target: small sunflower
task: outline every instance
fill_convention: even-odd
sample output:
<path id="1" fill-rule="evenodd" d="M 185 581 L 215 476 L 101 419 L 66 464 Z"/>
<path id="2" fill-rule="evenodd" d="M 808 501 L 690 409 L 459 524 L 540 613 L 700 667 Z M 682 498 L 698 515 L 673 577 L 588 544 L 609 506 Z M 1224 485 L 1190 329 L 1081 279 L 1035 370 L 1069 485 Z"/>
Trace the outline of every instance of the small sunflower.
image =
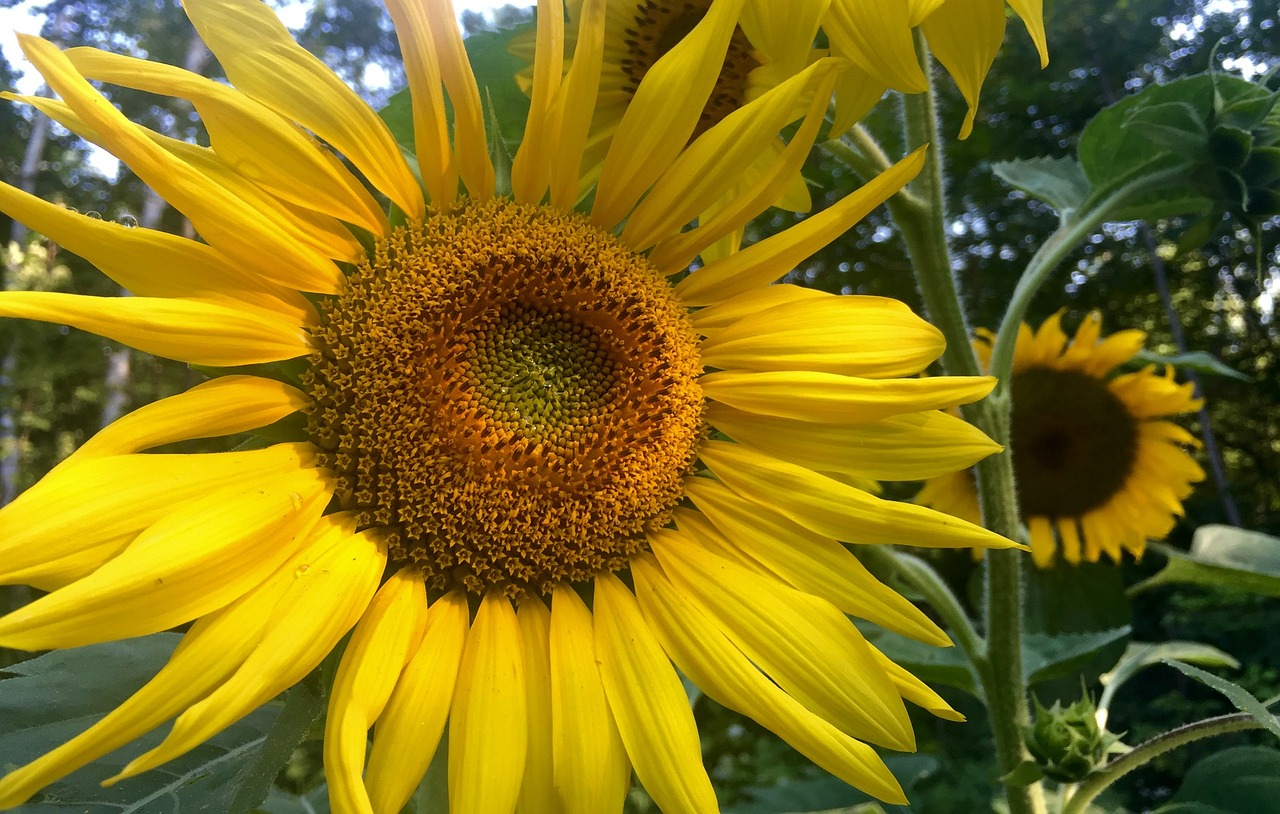
<path id="1" fill-rule="evenodd" d="M 862 0 L 830 0 L 830 7 L 822 24 L 830 40 L 832 53 L 856 63 L 858 70 L 846 72 L 838 85 L 838 114 L 834 130 L 839 133 L 862 117 L 887 88 L 907 93 L 922 93 L 928 87 L 915 52 L 911 30 L 920 27 L 932 53 L 951 75 L 969 106 L 959 136 L 965 139 L 973 129 L 982 85 L 1001 46 L 1006 28 L 1006 0 L 908 0 L 904 2 L 873 3 Z M 1021 18 L 1038 51 L 1042 68 L 1049 63 L 1041 0 L 1008 0 L 1008 6 Z"/>
<path id="2" fill-rule="evenodd" d="M 839 63 L 821 60 L 690 139 L 720 67 L 704 55 L 737 26 L 732 14 L 709 14 L 638 84 L 580 212 L 588 131 L 596 106 L 609 3 L 582 3 L 573 68 L 562 72 L 557 25 L 539 29 L 530 118 L 509 173 L 489 155 L 479 93 L 448 0 L 390 0 L 412 94 L 417 177 L 382 121 L 256 0 L 187 0 L 185 11 L 228 75 L 229 85 L 161 64 L 23 37 L 22 48 L 60 98 L 28 101 L 119 157 L 190 220 L 203 241 L 92 219 L 0 184 L 0 208 L 92 263 L 137 296 L 110 299 L 43 292 L 0 293 L 0 314 L 71 325 L 222 374 L 186 392 L 140 408 L 101 431 L 0 514 L 0 582 L 32 584 L 51 593 L 0 619 L 0 647 L 64 649 L 191 625 L 168 664 L 145 687 L 79 736 L 0 780 L 0 807 L 14 807 L 66 774 L 177 716 L 169 735 L 109 782 L 144 772 L 188 751 L 306 676 L 351 631 L 334 680 L 324 738 L 325 769 L 335 812 L 398 812 L 427 770 L 447 724 L 450 811 L 619 812 L 633 773 L 666 812 L 717 810 L 679 670 L 721 703 L 756 719 L 829 772 L 887 801 L 903 802 L 902 790 L 871 746 L 914 748 L 904 699 L 947 719 L 959 717 L 936 694 L 865 641 L 846 613 L 938 646 L 948 639 L 921 611 L 869 574 L 841 543 L 1010 547 L 1010 541 L 934 510 L 879 499 L 849 484 L 870 479 L 924 479 L 970 465 L 998 449 L 986 436 L 942 410 L 985 396 L 990 377 L 915 378 L 943 349 L 942 335 L 898 302 L 770 285 L 902 186 L 922 165 L 917 153 L 836 204 L 780 234 L 688 271 L 703 250 L 765 209 L 814 141 Z M 173 141 L 126 120 L 89 80 L 187 98 L 205 122 L 211 148 Z M 764 176 L 695 228 L 685 228 L 787 124 L 800 117 L 800 130 Z M 176 455 L 152 450 L 175 441 L 226 436 L 269 426 L 297 440 L 230 452 Z M 563 19 L 555 1 L 541 3 L 540 20 Z M 389 217 L 370 188 L 394 204 Z"/>
<path id="3" fill-rule="evenodd" d="M 1071 340 L 1060 327 L 1061 313 L 1047 319 L 1035 333 L 1025 324 L 1020 328 L 1010 386 L 1012 402 L 1011 444 L 1020 511 L 1029 528 L 1033 558 L 1040 567 L 1052 566 L 1059 546 L 1067 563 L 1097 562 L 1104 552 L 1117 563 L 1125 550 L 1140 558 L 1148 540 L 1165 537 L 1182 513 L 1181 503 L 1205 474 L 1183 447 L 1199 445 L 1184 428 L 1163 419 L 1200 408 L 1191 384 L 1175 384 L 1171 367 L 1158 374 L 1152 366 L 1113 377 L 1113 371 L 1141 351 L 1147 335 L 1137 330 L 1122 330 L 1100 340 L 1101 315 L 1094 311 L 1086 317 Z M 979 512 L 972 473 L 966 470 L 928 481 L 916 501 L 977 523 Z M 985 366 L 988 362 L 993 335 L 982 331 L 975 345 Z"/>

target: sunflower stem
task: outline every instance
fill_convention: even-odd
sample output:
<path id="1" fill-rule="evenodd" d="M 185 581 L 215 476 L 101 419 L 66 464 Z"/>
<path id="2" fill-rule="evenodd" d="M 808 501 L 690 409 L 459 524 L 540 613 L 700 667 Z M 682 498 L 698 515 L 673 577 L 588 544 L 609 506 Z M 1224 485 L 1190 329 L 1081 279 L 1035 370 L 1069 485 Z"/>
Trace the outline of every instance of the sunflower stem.
<path id="1" fill-rule="evenodd" d="M 1062 809 L 1062 814 L 1084 814 L 1093 800 L 1107 788 L 1125 775 L 1173 749 L 1200 739 L 1262 727 L 1261 723 L 1249 713 L 1237 713 L 1198 721 L 1158 735 L 1127 752 L 1081 782 Z"/>

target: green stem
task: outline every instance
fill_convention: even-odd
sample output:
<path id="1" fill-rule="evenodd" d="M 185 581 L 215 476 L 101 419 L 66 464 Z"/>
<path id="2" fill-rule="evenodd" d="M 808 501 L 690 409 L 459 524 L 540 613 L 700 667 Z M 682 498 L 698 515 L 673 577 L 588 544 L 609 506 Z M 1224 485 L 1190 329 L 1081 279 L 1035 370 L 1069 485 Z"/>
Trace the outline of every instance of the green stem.
<path id="1" fill-rule="evenodd" d="M 965 652 L 971 662 L 976 665 L 983 656 L 985 645 L 959 600 L 945 582 L 929 564 L 916 556 L 896 551 L 884 546 L 864 546 L 857 549 L 859 558 L 866 562 L 872 571 L 882 575 L 895 575 L 919 592 L 939 616 L 959 647 Z"/>
<path id="2" fill-rule="evenodd" d="M 1101 770 L 1082 781 L 1062 810 L 1062 814 L 1084 814 L 1088 809 L 1089 804 L 1102 792 L 1126 774 L 1144 765 L 1159 756 L 1185 744 L 1209 737 L 1263 727 L 1254 717 L 1246 712 L 1207 719 L 1189 724 L 1156 736 L 1114 760 Z"/>

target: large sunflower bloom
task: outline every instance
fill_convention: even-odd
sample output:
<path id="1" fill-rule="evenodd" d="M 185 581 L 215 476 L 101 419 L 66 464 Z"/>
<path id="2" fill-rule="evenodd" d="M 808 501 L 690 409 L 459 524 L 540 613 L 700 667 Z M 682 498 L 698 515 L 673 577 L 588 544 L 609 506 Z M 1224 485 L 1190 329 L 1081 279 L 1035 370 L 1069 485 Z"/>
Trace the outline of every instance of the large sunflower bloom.
<path id="1" fill-rule="evenodd" d="M 604 160 L 589 213 L 573 212 L 597 82 L 607 3 L 584 3 L 573 69 L 563 73 L 555 23 L 539 29 L 531 114 L 510 173 L 489 156 L 479 94 L 447 0 L 391 0 L 413 100 L 418 181 L 382 121 L 255 0 L 187 0 L 187 14 L 226 71 L 230 87 L 168 66 L 23 37 L 23 49 L 61 99 L 31 102 L 112 152 L 189 218 L 204 242 L 95 220 L 0 185 L 0 207 L 95 265 L 138 296 L 112 299 L 27 291 L 0 295 L 0 314 L 63 323 L 226 374 L 119 419 L 0 513 L 0 579 L 51 591 L 0 620 L 0 646 L 32 650 L 74 647 L 192 625 L 167 665 L 141 690 L 80 736 L 0 780 L 0 807 L 14 807 L 59 777 L 177 716 L 166 740 L 125 767 L 117 781 L 183 754 L 302 678 L 354 628 L 333 682 L 323 750 L 335 812 L 398 812 L 424 774 L 447 725 L 450 811 L 618 812 L 633 772 L 665 812 L 717 810 L 677 667 L 713 698 L 754 718 L 832 773 L 890 802 L 903 794 L 871 745 L 914 748 L 904 699 L 944 717 L 957 717 L 934 692 L 865 642 L 845 613 L 939 646 L 948 640 L 918 609 L 871 576 L 838 541 L 954 547 L 1013 545 L 988 531 L 922 507 L 879 500 L 848 481 L 931 477 L 969 465 L 996 449 L 982 433 L 941 411 L 989 392 L 990 378 L 914 378 L 942 349 L 941 335 L 897 302 L 769 285 L 904 184 L 921 166 L 918 153 L 830 208 L 782 233 L 685 275 L 690 259 L 763 209 L 812 145 L 838 65 L 821 61 L 687 142 L 715 79 L 704 54 L 735 27 L 734 11 L 707 16 L 640 85 Z M 126 120 L 87 79 L 180 96 L 193 102 L 211 136 L 211 149 L 167 140 Z M 807 101 L 799 131 L 768 173 L 706 223 L 681 231 L 790 120 L 798 97 Z M 274 426 L 302 412 L 298 441 L 245 451 L 188 455 L 145 452 L 165 444 Z M 392 217 L 319 139 L 341 153 L 394 207 Z M 543 2 L 540 20 L 562 19 L 558 2 Z"/>
<path id="2" fill-rule="evenodd" d="M 962 139 L 970 134 L 976 116 L 981 88 L 1003 41 L 1006 25 L 1006 0 L 907 0 L 903 2 L 866 2 L 862 0 L 829 0 L 831 6 L 823 22 L 834 55 L 850 59 L 859 69 L 844 73 L 838 88 L 837 133 L 854 123 L 888 88 L 911 94 L 927 91 L 928 84 L 915 53 L 912 30 L 920 27 L 931 52 L 951 75 L 969 107 L 959 133 Z M 1042 68 L 1049 63 L 1041 0 L 1008 0 L 1008 6 L 1021 18 L 1038 51 Z"/>
<path id="3" fill-rule="evenodd" d="M 1191 384 L 1175 384 L 1171 367 L 1159 375 L 1152 366 L 1116 376 L 1113 371 L 1141 351 L 1147 335 L 1138 330 L 1122 330 L 1100 340 L 1101 315 L 1092 311 L 1071 339 L 1062 331 L 1059 312 L 1033 332 L 1025 323 L 1020 328 L 1010 386 L 1012 400 L 1011 443 L 1020 510 L 1028 526 L 1034 562 L 1043 568 L 1053 565 L 1059 546 L 1067 563 L 1097 562 L 1104 552 L 1118 563 L 1124 550 L 1140 557 L 1148 540 L 1164 538 L 1182 514 L 1182 502 L 1205 473 L 1182 447 L 1199 445 L 1184 428 L 1163 419 L 1200 408 Z M 970 472 L 957 472 L 929 481 L 916 499 L 923 504 L 976 522 L 979 512 L 973 478 Z M 982 331 L 975 345 L 984 364 L 988 364 L 993 335 Z"/>

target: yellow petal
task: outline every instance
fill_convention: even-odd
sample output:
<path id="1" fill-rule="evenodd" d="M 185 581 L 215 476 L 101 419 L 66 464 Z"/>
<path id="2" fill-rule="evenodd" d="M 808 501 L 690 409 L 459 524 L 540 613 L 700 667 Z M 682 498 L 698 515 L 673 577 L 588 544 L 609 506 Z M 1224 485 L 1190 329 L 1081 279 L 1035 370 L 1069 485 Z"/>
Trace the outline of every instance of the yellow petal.
<path id="1" fill-rule="evenodd" d="M 119 158 L 164 199 L 188 217 L 199 234 L 214 247 L 269 280 L 304 291 L 331 292 L 341 277 L 335 265 L 295 244 L 258 216 L 254 209 L 196 169 L 175 158 L 148 136 L 146 130 L 131 122 L 83 79 L 62 53 L 48 41 L 20 35 L 21 47 L 49 84 L 91 132 L 81 133 Z"/>
<path id="2" fill-rule="evenodd" d="M 0 510 L 0 583 L 24 582 L 44 573 L 49 566 L 101 543 L 121 549 L 146 528 L 186 502 L 227 487 L 269 483 L 289 479 L 296 471 L 313 465 L 311 447 L 305 444 L 281 444 L 262 450 L 213 454 L 179 455 L 161 454 L 114 456 L 87 459 L 58 468 Z"/>
<path id="3" fill-rule="evenodd" d="M 422 641 L 427 613 L 425 586 L 416 568 L 407 566 L 391 577 L 377 593 L 353 633 L 341 660 L 332 688 L 323 742 L 325 770 L 331 805 L 335 811 L 368 814 L 373 811 L 361 776 L 365 758 L 368 730 L 383 712 L 407 662 Z"/>
<path id="4" fill-rule="evenodd" d="M 978 400 L 990 392 L 996 381 L 990 377 L 937 377 L 905 379 L 867 379 L 822 372 L 794 371 L 774 371 L 754 372 L 729 370 L 707 374 L 698 379 L 706 397 L 752 413 L 796 420 L 834 424 L 877 421 L 897 415 L 944 408 Z"/>
<path id="5" fill-rule="evenodd" d="M 500 590 L 490 590 L 481 601 L 462 659 L 449 730 L 449 793 L 451 814 L 482 814 L 513 811 L 518 801 L 528 745 L 527 692 L 521 634 L 515 611 Z"/>
<path id="6" fill-rule="evenodd" d="M 227 0 L 188 0 L 183 4 L 187 14 L 235 87 L 285 117 L 310 130 L 350 160 L 372 184 L 415 220 L 425 212 L 422 194 L 386 124 L 320 60 L 296 44 L 268 5 Z"/>
<path id="7" fill-rule="evenodd" d="M 0 619 L 0 645 L 29 650 L 72 647 L 157 632 L 182 624 L 226 605 L 259 584 L 304 543 L 332 492 L 319 472 L 302 468 L 272 487 L 228 487 L 184 504 L 143 532 L 125 551 L 85 578 L 45 596 Z"/>
<path id="8" fill-rule="evenodd" d="M 823 475 L 728 442 L 709 441 L 700 450 L 700 457 L 716 476 L 743 497 L 768 507 L 819 534 L 852 543 L 876 543 L 945 548 L 966 547 L 1020 547 L 1016 543 L 975 525 L 920 506 L 881 499 Z"/>
<path id="9" fill-rule="evenodd" d="M 852 61 L 883 84 L 905 93 L 921 93 L 927 91 L 927 82 L 917 59 L 911 31 L 910 10 L 906 2 L 868 2 L 864 0 L 833 0 L 823 26 L 828 34 L 834 54 Z M 994 6 L 993 0 L 985 1 Z"/>
<path id="10" fill-rule="evenodd" d="M 495 173 L 490 157 L 484 122 L 484 114 L 479 92 L 468 55 L 465 50 L 452 3 L 448 0 L 425 0 L 426 13 L 431 25 L 431 36 L 437 48 L 441 77 L 448 93 L 454 120 L 454 149 L 459 173 L 472 199 L 485 199 L 493 197 L 495 190 Z"/>
<path id="11" fill-rule="evenodd" d="M 633 560 L 637 597 L 645 616 L 682 672 L 714 700 L 759 722 L 827 771 L 889 803 L 905 804 L 906 799 L 896 780 L 871 748 L 847 735 L 811 711 L 767 679 L 725 635 L 667 579 L 650 555 Z"/>
<path id="12" fill-rule="evenodd" d="M 426 611 L 425 632 L 399 678 L 376 724 L 373 745 L 369 758 L 366 783 L 373 810 L 376 814 L 397 814 L 411 797 L 435 756 L 451 707 L 469 623 L 469 612 L 465 594 L 454 590 L 431 604 Z"/>
<path id="13" fill-rule="evenodd" d="M 1034 42 L 1040 58 L 1041 68 L 1048 66 L 1049 58 L 1043 16 L 1043 0 L 1008 0 L 1009 5 L 1022 20 Z"/>
<path id="14" fill-rule="evenodd" d="M 389 227 L 385 215 L 360 181 L 331 153 L 302 130 L 244 94 L 198 74 L 172 66 L 80 46 L 65 52 L 72 65 L 85 77 L 148 92 L 186 99 L 194 106 L 208 132 L 211 148 L 240 174 L 280 198 L 385 236 Z"/>
<path id="15" fill-rule="evenodd" d="M 939 6 L 946 0 L 907 0 L 907 4 L 909 9 L 909 24 L 912 28 L 919 26 L 921 22 Z"/>
<path id="16" fill-rule="evenodd" d="M 581 195 L 583 184 L 581 169 L 601 78 L 601 66 L 605 44 L 605 12 L 608 0 L 586 0 L 577 11 L 578 28 L 572 62 L 557 95 L 554 113 L 557 123 L 555 150 L 545 157 L 550 163 L 550 204 L 565 211 L 571 209 Z"/>
<path id="17" fill-rule="evenodd" d="M 629 590 L 611 573 L 596 578 L 594 613 L 595 643 L 605 695 L 629 757 L 640 781 L 662 811 L 713 814 L 720 809 L 703 763 L 697 729 L 683 686 Z"/>
<path id="18" fill-rule="evenodd" d="M 1056 548 L 1052 524 L 1049 518 L 1041 516 L 1031 516 L 1028 521 L 1031 548 L 1033 560 L 1038 567 L 1045 568 L 1053 564 Z"/>
<path id="19" fill-rule="evenodd" d="M 526 596 L 521 600 L 517 618 L 520 626 L 525 663 L 526 684 L 528 691 L 528 746 L 525 767 L 516 814 L 559 814 L 564 811 L 561 801 L 561 790 L 557 786 L 554 775 L 554 730 L 552 704 L 552 686 L 550 641 L 551 614 L 541 599 L 535 596 Z"/>
<path id="20" fill-rule="evenodd" d="M 707 407 L 706 420 L 734 440 L 770 455 L 819 471 L 880 480 L 924 480 L 964 469 L 1003 449 L 980 430 L 961 419 L 937 410 L 903 414 L 873 422 L 836 424 L 808 422 L 749 413 L 712 401 Z"/>
<path id="21" fill-rule="evenodd" d="M 825 599 L 846 613 L 866 619 L 895 632 L 937 646 L 949 646 L 951 640 L 926 615 L 890 587 L 880 582 L 842 545 L 735 495 L 727 487 L 705 478 L 689 478 L 686 494 L 719 529 L 731 544 L 797 588 Z M 679 528 L 700 541 L 697 524 L 687 522 L 694 512 L 676 515 Z"/>
<path id="22" fill-rule="evenodd" d="M 868 644 L 877 661 L 886 672 L 903 698 L 943 719 L 958 722 L 964 721 L 965 717 L 954 709 L 940 696 L 915 676 L 873 646 Z"/>
<path id="23" fill-rule="evenodd" d="M 264 427 L 305 408 L 310 402 L 305 394 L 291 386 L 272 379 L 237 375 L 218 378 L 198 385 L 184 393 L 158 401 L 127 414 L 94 435 L 59 465 L 92 457 L 129 454 L 179 441 L 230 435 Z"/>
<path id="24" fill-rule="evenodd" d="M 536 16 L 536 44 L 534 55 L 531 103 L 523 138 L 514 158 L 511 173 L 514 199 L 521 203 L 540 204 L 549 185 L 551 163 L 547 157 L 556 151 L 554 146 L 560 123 L 555 107 L 557 94 L 563 75 L 563 63 L 565 47 L 564 10 L 562 0 L 538 0 Z"/>
<path id="25" fill-rule="evenodd" d="M 759 99 L 730 113 L 695 140 L 672 162 L 628 219 L 622 233 L 622 241 L 635 250 L 642 251 L 672 234 L 717 202 L 726 189 L 739 181 L 743 169 L 772 146 L 782 128 L 812 107 L 815 98 L 821 98 L 824 110 L 834 84 L 838 61 L 824 58 L 765 94 Z"/>
<path id="26" fill-rule="evenodd" d="M 0 808 L 20 805 L 40 789 L 149 732 L 199 700 L 234 672 L 258 643 L 272 613 L 292 578 L 293 562 L 287 562 L 271 578 L 225 608 L 196 620 L 164 667 L 148 683 L 84 732 L 34 761 L 0 778 Z M 312 549 L 310 545 L 297 556 L 306 557 Z"/>
<path id="27" fill-rule="evenodd" d="M 133 297 L 94 297 L 53 292 L 11 291 L 0 294 L 0 315 L 69 325 L 122 343 L 147 353 L 194 364 L 224 367 L 293 359 L 310 353 L 308 337 L 301 328 L 285 319 L 274 319 L 236 307 L 191 300 Z"/>
<path id="28" fill-rule="evenodd" d="M 386 563 L 386 547 L 367 532 L 355 533 L 355 518 L 348 513 L 322 517 L 313 534 L 315 543 L 308 559 L 293 562 L 293 580 L 283 594 L 258 646 L 248 655 L 243 664 L 212 693 L 179 716 L 163 743 L 131 761 L 112 781 L 140 774 L 191 750 L 301 680 L 319 664 L 358 621 L 376 591 Z"/>
<path id="29" fill-rule="evenodd" d="M 746 316 L 702 342 L 702 359 L 708 367 L 725 369 L 818 371 L 852 376 L 883 378 L 918 374 L 942 353 L 946 343 L 940 331 L 914 314 L 900 301 L 881 297 L 832 295 L 786 303 Z"/>
<path id="30" fill-rule="evenodd" d="M 904 704 L 853 623 L 833 606 L 813 596 L 786 586 L 779 580 L 761 576 L 701 548 L 677 532 L 661 530 L 650 535 L 651 548 L 676 586 L 708 614 L 717 628 L 790 695 L 849 735 L 900 750 L 914 750 L 914 738 Z"/>
<path id="31" fill-rule="evenodd" d="M 714 0 L 706 14 L 694 29 L 654 64 L 645 75 L 628 106 L 604 160 L 591 217 L 593 222 L 605 229 L 611 229 L 623 219 L 641 196 L 681 152 L 691 136 L 718 78 L 744 0 Z"/>
<path id="32" fill-rule="evenodd" d="M 775 284 L 756 288 L 691 313 L 690 320 L 699 333 L 705 336 L 711 336 L 747 317 L 783 304 L 832 296 L 823 291 L 790 284 Z"/>
<path id="33" fill-rule="evenodd" d="M 814 42 L 819 26 L 831 4 L 831 0 L 792 0 L 784 5 L 760 0 L 745 3 L 739 25 L 753 47 L 763 54 L 767 63 L 783 63 L 785 72 L 792 74 L 803 68 Z"/>
<path id="34" fill-rule="evenodd" d="M 625 749 L 604 693 L 593 635 L 592 614 L 573 589 L 563 585 L 556 589 L 553 599 L 550 633 L 552 712 L 552 728 L 555 786 L 561 791 L 565 814 L 592 814 L 621 811 L 630 781 L 630 769 Z"/>
<path id="35" fill-rule="evenodd" d="M 687 306 L 709 305 L 756 287 L 767 285 L 791 271 L 801 262 L 844 233 L 863 217 L 900 189 L 918 173 L 924 162 L 923 147 L 835 204 L 771 237 L 754 244 L 726 258 L 714 262 L 691 274 L 676 286 L 676 292 Z"/>
<path id="36" fill-rule="evenodd" d="M 457 170 L 449 139 L 439 60 L 426 5 L 420 2 L 405 2 L 401 0 L 387 0 L 387 8 L 392 18 L 403 57 L 410 94 L 416 154 L 421 175 L 429 197 L 435 203 L 446 203 L 455 199 L 458 191 Z"/>
<path id="37" fill-rule="evenodd" d="M 835 91 L 836 99 L 836 112 L 829 132 L 830 138 L 838 138 L 869 113 L 884 96 L 887 90 L 885 83 L 858 67 L 852 67 L 842 72 L 838 78 Z"/>
<path id="38" fill-rule="evenodd" d="M 237 264 L 209 245 L 152 229 L 126 227 L 113 221 L 91 218 L 69 209 L 43 200 L 0 182 L 0 209 L 69 251 L 86 259 L 124 288 L 138 296 L 234 300 L 260 304 L 297 325 L 314 319 L 314 310 L 302 296 L 247 273 Z"/>
<path id="39" fill-rule="evenodd" d="M 951 75 L 968 104 L 968 110 L 959 134 L 960 139 L 967 138 L 971 132 L 976 115 L 981 87 L 1002 43 L 1006 23 L 1004 4 L 993 0 L 948 0 L 922 22 L 922 29 L 928 41 L 930 50 Z"/>

